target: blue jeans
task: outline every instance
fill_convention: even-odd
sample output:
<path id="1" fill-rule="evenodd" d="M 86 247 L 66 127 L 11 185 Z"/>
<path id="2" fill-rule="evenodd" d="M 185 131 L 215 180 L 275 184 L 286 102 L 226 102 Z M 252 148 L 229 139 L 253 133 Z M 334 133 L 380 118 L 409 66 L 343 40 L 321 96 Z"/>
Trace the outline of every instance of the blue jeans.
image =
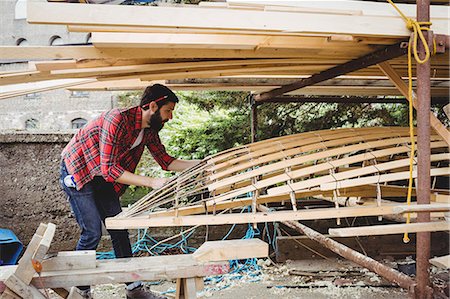
<path id="1" fill-rule="evenodd" d="M 81 235 L 75 250 L 95 250 L 99 244 L 102 234 L 102 221 L 104 224 L 105 218 L 115 216 L 122 211 L 120 204 L 119 197 L 115 191 L 112 183 L 107 182 L 101 177 L 96 177 L 79 190 L 73 187 L 67 187 L 64 183 L 64 178 L 69 175 L 64 161 L 62 161 L 60 169 L 60 183 L 63 190 L 67 195 L 68 199 L 77 222 L 81 229 Z M 116 258 L 128 257 L 132 257 L 132 252 L 128 232 L 127 230 L 107 230 L 111 237 L 113 247 Z"/>

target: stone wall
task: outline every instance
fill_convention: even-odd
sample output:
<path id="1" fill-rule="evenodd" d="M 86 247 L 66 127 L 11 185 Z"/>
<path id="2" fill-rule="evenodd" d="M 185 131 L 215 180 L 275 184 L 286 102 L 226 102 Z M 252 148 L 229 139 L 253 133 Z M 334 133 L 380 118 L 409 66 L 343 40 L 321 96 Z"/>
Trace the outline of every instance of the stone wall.
<path id="1" fill-rule="evenodd" d="M 60 154 L 65 145 L 74 133 L 36 133 L 32 134 L 23 132 L 21 133 L 0 133 L 0 228 L 11 229 L 18 237 L 24 245 L 28 244 L 40 222 L 51 222 L 57 225 L 57 231 L 51 246 L 51 252 L 66 250 L 73 250 L 79 237 L 79 230 L 74 217 L 71 214 L 70 207 L 65 197 L 59 186 L 59 172 Z M 204 235 L 208 234 L 208 240 L 222 239 L 227 233 L 231 226 L 211 226 L 207 229 L 203 227 L 197 229 L 195 233 L 189 240 L 189 246 L 197 247 L 206 240 Z M 151 235 L 157 239 L 161 240 L 179 233 L 182 228 L 176 227 L 172 228 L 164 228 L 150 229 Z M 244 236 L 247 225 L 241 225 L 236 227 L 229 238 L 240 238 Z M 106 235 L 99 248 L 101 251 L 110 250 L 111 245 Z M 135 235 L 136 231 L 131 231 L 131 235 Z M 132 237 L 132 243 L 136 239 Z"/>
<path id="2" fill-rule="evenodd" d="M 79 234 L 77 224 L 71 215 L 69 206 L 59 186 L 58 177 L 60 154 L 65 145 L 70 139 L 73 134 L 0 134 L 0 204 L 1 208 L 0 221 L 0 227 L 12 230 L 26 246 L 41 222 L 51 222 L 57 225 L 57 231 L 52 246 L 52 250 L 66 250 L 74 248 Z"/>

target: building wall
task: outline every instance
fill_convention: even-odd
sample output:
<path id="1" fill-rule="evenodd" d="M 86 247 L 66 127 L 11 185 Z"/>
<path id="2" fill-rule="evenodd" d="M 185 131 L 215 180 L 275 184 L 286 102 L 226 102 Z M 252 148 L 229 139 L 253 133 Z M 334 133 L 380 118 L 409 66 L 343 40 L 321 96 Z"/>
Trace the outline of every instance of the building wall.
<path id="1" fill-rule="evenodd" d="M 27 120 L 32 120 L 37 124 L 35 129 L 57 131 L 71 129 L 73 120 L 79 118 L 89 121 L 101 113 L 116 106 L 116 96 L 110 92 L 88 92 L 84 94 L 76 94 L 64 89 L 39 93 L 0 100 L 0 131 L 11 130 L 25 130 Z M 66 26 L 27 24 L 26 19 L 26 0 L 0 0 L 0 7 L 1 14 L 0 23 L 0 46 L 24 46 L 16 44 L 21 40 L 26 39 L 28 46 L 51 46 L 51 41 L 58 37 L 55 46 L 61 44 L 85 44 L 89 38 L 89 33 L 74 33 L 68 32 Z M 19 60 L 4 60 L 0 59 L 0 71 L 22 71 L 29 68 L 27 61 Z"/>
<path id="2" fill-rule="evenodd" d="M 1 14 L 0 23 L 0 28 L 2 28 L 0 36 L 0 44 L 4 46 L 15 46 L 20 39 L 25 39 L 28 41 L 28 45 L 33 46 L 39 45 L 42 46 L 46 46 L 50 45 L 50 41 L 56 36 L 61 37 L 62 43 L 66 44 L 81 43 L 86 43 L 89 37 L 87 33 L 80 33 L 68 32 L 66 26 L 29 24 L 26 21 L 26 1 L 20 0 L 0 0 L 0 7 Z"/>
<path id="3" fill-rule="evenodd" d="M 72 127 L 71 122 L 75 119 L 82 118 L 88 121 L 94 118 L 102 112 L 111 109 L 117 105 L 115 96 L 109 92 L 89 92 L 83 95 L 73 94 L 69 91 L 60 88 L 60 90 L 17 97 L 0 101 L 0 131 L 7 130 L 25 130 L 25 124 L 28 119 L 35 119 L 39 122 L 36 129 L 55 131 L 71 129 Z"/>

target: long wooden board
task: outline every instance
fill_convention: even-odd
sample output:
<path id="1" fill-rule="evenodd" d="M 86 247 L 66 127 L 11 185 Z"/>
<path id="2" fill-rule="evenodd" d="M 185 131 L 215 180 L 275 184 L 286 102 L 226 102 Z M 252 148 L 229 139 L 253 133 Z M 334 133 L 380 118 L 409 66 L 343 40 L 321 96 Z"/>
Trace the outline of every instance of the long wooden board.
<path id="1" fill-rule="evenodd" d="M 109 229 L 131 229 L 166 226 L 183 226 L 206 225 L 216 225 L 242 223 L 272 222 L 276 221 L 297 220 L 327 219 L 336 218 L 366 216 L 373 216 L 394 214 L 393 209 L 396 206 L 383 206 L 379 207 L 344 207 L 336 209 L 334 208 L 324 208 L 307 210 L 289 211 L 285 211 L 266 213 L 261 212 L 255 213 L 240 213 L 217 215 L 203 215 L 176 217 L 148 217 L 143 216 L 127 218 L 106 218 L 106 227 Z"/>
<path id="2" fill-rule="evenodd" d="M 337 228 L 329 229 L 329 233 L 331 236 L 340 237 L 361 236 L 378 235 L 397 234 L 406 233 L 427 232 L 442 231 L 446 231 L 450 230 L 450 223 L 446 221 L 439 222 L 420 223 L 404 224 L 395 224 L 383 225 L 367 226 L 359 227 Z"/>
<path id="3" fill-rule="evenodd" d="M 123 26 L 145 26 L 179 28 L 208 28 L 232 30 L 248 30 L 283 31 L 313 33 L 325 33 L 359 35 L 380 36 L 409 37 L 409 31 L 400 17 L 340 15 L 330 15 L 318 13 L 302 13 L 226 10 L 228 9 L 203 9 L 196 7 L 145 7 L 102 5 L 76 5 L 53 3 L 30 2 L 27 8 L 27 20 L 31 23 L 47 24 Z M 433 23 L 434 32 L 447 35 L 449 30 L 445 19 L 439 20 Z M 46 12 L 45 17 L 42 12 Z M 303 22 L 298 22 L 299 18 Z"/>

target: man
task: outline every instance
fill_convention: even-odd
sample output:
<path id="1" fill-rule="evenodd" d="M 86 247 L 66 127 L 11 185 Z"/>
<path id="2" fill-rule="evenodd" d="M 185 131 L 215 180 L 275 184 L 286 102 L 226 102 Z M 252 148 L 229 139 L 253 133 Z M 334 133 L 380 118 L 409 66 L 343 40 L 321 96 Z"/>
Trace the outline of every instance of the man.
<path id="1" fill-rule="evenodd" d="M 125 191 L 128 185 L 151 187 L 155 189 L 163 186 L 167 179 L 147 177 L 133 174 L 146 146 L 156 161 L 164 170 L 181 171 L 198 164 L 198 160 L 189 161 L 176 159 L 167 154 L 165 149 L 160 140 L 158 133 L 163 127 L 164 123 L 172 119 L 172 114 L 178 99 L 170 89 L 160 84 L 156 84 L 145 89 L 140 105 L 126 109 L 114 109 L 104 113 L 81 128 L 64 149 L 62 154 L 61 173 L 61 185 L 67 196 L 76 219 L 81 229 L 81 235 L 75 250 L 96 250 L 102 234 L 102 225 L 107 217 L 115 216 L 121 212 L 119 198 Z M 108 230 L 111 237 L 116 258 L 128 257 L 132 256 L 131 246 L 127 230 Z M 127 283 L 127 298 L 160 298 L 146 290 L 141 282 Z M 81 286 L 82 294 L 85 298 L 90 298 L 90 286 Z"/>

